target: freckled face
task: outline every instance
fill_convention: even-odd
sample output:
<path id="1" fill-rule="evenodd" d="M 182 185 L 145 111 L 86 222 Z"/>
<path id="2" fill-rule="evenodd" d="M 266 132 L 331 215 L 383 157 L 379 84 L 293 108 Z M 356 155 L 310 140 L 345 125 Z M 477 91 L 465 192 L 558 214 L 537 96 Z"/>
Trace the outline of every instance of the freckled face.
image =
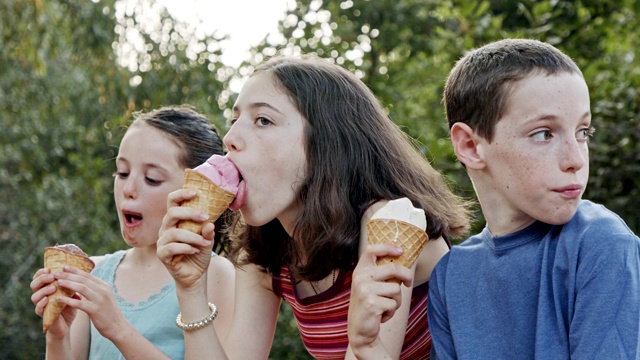
<path id="1" fill-rule="evenodd" d="M 494 228 L 500 228 L 502 233 L 509 233 L 522 229 L 536 220 L 551 224 L 564 224 L 573 217 L 586 187 L 588 178 L 589 162 L 587 140 L 591 133 L 590 123 L 591 119 L 588 88 L 583 78 L 576 74 L 563 73 L 555 75 L 534 74 L 514 84 L 508 100 L 505 114 L 497 122 L 492 143 L 483 142 L 478 148 L 486 159 L 486 169 L 494 194 L 488 202 L 495 205 Z"/>
<path id="2" fill-rule="evenodd" d="M 246 184 L 246 202 L 240 210 L 246 222 L 251 225 L 259 226 L 277 218 L 290 233 L 300 208 L 296 196 L 300 185 L 304 179 L 306 159 L 303 134 L 306 120 L 282 88 L 278 86 L 275 78 L 270 73 L 260 73 L 248 79 L 242 89 L 234 106 L 234 118 L 230 129 L 225 137 L 224 142 L 228 149 L 228 157 L 238 168 Z"/>
<path id="3" fill-rule="evenodd" d="M 128 245 L 133 247 L 154 246 L 158 239 L 158 232 L 167 209 L 166 206 L 168 194 L 182 186 L 184 167 L 178 161 L 181 150 L 175 142 L 168 135 L 153 127 L 145 124 L 131 126 L 121 141 L 118 155 L 116 160 L 117 172 L 114 181 L 114 196 L 118 213 L 122 235 Z"/>

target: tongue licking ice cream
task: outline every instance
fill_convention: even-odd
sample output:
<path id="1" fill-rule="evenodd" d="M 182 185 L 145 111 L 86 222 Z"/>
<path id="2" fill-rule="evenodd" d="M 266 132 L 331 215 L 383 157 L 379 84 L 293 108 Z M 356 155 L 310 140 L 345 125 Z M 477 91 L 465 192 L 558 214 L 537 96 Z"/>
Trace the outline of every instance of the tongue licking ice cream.
<path id="1" fill-rule="evenodd" d="M 56 245 L 53 247 L 47 247 L 44 251 L 44 267 L 50 269 L 52 274 L 58 272 L 62 272 L 64 265 L 69 265 L 89 273 L 94 268 L 95 264 L 79 247 L 73 244 Z M 63 296 L 72 297 L 75 292 L 71 290 L 57 286 L 57 281 L 53 281 L 56 286 L 56 291 L 48 297 L 48 302 L 44 308 L 43 319 L 43 332 L 46 332 L 58 317 L 66 306 L 57 300 Z"/>
<path id="2" fill-rule="evenodd" d="M 367 224 L 368 241 L 373 244 L 382 243 L 397 245 L 404 249 L 404 253 L 398 257 L 382 257 L 377 259 L 377 265 L 393 262 L 411 268 L 424 247 L 428 239 L 426 232 L 426 218 L 423 210 L 414 207 L 408 198 L 399 198 L 401 199 L 391 200 L 375 213 Z"/>
<path id="3" fill-rule="evenodd" d="M 197 222 L 190 220 L 181 221 L 178 225 L 178 228 L 190 230 L 195 233 L 200 234 L 203 225 L 207 222 L 215 222 L 226 209 L 230 207 L 235 210 L 239 209 L 243 204 L 245 196 L 245 191 L 244 182 L 240 180 L 240 176 L 234 164 L 225 157 L 218 155 L 213 155 L 205 162 L 194 169 L 185 169 L 185 173 L 183 183 L 183 188 L 194 190 L 199 194 L 194 198 L 184 202 L 180 205 L 197 209 L 209 215 L 209 219 L 205 222 Z M 183 255 L 176 255 L 172 260 L 172 264 L 176 264 L 182 259 Z"/>

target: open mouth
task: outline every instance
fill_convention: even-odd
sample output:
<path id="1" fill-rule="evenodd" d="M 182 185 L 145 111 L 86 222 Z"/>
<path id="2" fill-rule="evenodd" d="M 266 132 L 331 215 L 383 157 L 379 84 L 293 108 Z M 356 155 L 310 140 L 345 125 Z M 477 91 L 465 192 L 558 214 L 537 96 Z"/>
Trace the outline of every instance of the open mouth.
<path id="1" fill-rule="evenodd" d="M 139 213 L 132 212 L 128 211 L 123 211 L 123 215 L 125 222 L 127 226 L 133 226 L 141 222 L 143 218 L 141 214 Z"/>

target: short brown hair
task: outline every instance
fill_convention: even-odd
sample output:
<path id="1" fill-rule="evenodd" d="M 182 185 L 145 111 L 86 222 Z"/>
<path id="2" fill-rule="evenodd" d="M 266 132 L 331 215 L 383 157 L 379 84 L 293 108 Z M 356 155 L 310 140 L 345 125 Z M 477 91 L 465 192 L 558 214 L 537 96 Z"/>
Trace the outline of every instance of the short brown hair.
<path id="1" fill-rule="evenodd" d="M 450 128 L 457 122 L 465 123 L 491 143 L 495 126 L 505 110 L 505 106 L 512 84 L 538 71 L 548 75 L 563 72 L 576 73 L 582 77 L 582 73 L 573 60 L 552 45 L 535 40 L 525 39 L 507 39 L 494 42 L 469 52 L 458 61 L 450 73 L 447 79 L 444 92 L 444 101 L 447 119 Z"/>

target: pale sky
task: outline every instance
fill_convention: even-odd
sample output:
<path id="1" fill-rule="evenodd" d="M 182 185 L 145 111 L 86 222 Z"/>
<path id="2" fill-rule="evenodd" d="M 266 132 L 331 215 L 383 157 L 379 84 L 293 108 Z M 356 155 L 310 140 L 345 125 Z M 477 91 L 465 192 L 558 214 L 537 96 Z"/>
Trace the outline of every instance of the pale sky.
<path id="1" fill-rule="evenodd" d="M 227 66 L 238 66 L 243 60 L 247 60 L 249 56 L 248 50 L 259 43 L 267 34 L 276 34 L 278 22 L 284 18 L 288 4 L 291 0 L 159 0 L 176 19 L 187 21 L 200 18 L 204 21 L 204 30 L 210 34 L 217 30 L 230 36 L 230 41 L 224 43 L 224 50 L 222 60 Z M 295 0 L 291 6 L 295 6 Z"/>

